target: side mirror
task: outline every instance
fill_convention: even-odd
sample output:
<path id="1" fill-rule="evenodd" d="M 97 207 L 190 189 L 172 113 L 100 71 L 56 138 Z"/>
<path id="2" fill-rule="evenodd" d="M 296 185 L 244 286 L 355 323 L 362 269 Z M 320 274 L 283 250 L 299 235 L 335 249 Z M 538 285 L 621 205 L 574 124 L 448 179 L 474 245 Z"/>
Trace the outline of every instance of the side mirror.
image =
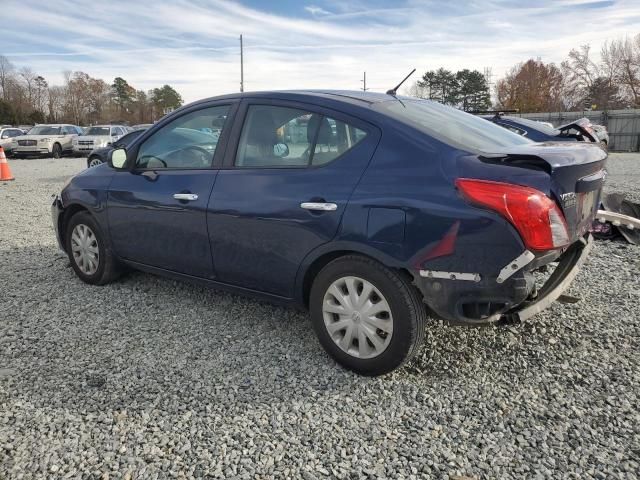
<path id="1" fill-rule="evenodd" d="M 111 151 L 108 156 L 108 163 L 112 168 L 119 169 L 123 169 L 126 163 L 127 157 L 126 150 L 122 148 L 118 148 Z"/>
<path id="2" fill-rule="evenodd" d="M 288 145 L 284 143 L 278 143 L 273 146 L 273 153 L 275 157 L 279 158 L 283 158 L 288 156 L 290 152 L 289 149 Z"/>

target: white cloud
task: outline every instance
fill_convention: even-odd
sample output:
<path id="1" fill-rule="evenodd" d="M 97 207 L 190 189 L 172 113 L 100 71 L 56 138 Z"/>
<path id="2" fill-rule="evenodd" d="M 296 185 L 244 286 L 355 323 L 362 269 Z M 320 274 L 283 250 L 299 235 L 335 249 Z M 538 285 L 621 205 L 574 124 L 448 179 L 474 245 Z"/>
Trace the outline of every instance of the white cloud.
<path id="1" fill-rule="evenodd" d="M 270 12 L 268 2 L 261 10 L 222 0 L 157 0 L 152 6 L 122 1 L 98 2 L 59 0 L 50 3 L 39 0 L 4 0 L 0 45 L 12 47 L 4 52 L 17 66 L 28 65 L 54 83 L 62 81 L 63 70 L 81 70 L 110 82 L 115 76 L 122 76 L 138 89 L 147 89 L 166 83 L 174 84 L 187 101 L 239 90 L 239 34 L 243 33 L 245 48 L 245 85 L 249 90 L 299 88 L 361 88 L 362 71 L 367 71 L 368 86 L 383 91 L 394 85 L 414 66 L 420 72 L 441 66 L 452 69 L 492 67 L 495 77 L 500 76 L 515 63 L 539 56 L 546 61 L 560 62 L 571 49 L 590 42 L 596 52 L 606 39 L 640 33 L 640 4 L 630 1 L 617 1 L 610 5 L 584 0 L 539 1 L 532 6 L 514 7 L 511 2 L 500 0 L 446 4 L 433 0 L 410 0 L 396 7 L 372 8 L 360 0 L 328 0 L 307 5 L 298 17 Z"/>

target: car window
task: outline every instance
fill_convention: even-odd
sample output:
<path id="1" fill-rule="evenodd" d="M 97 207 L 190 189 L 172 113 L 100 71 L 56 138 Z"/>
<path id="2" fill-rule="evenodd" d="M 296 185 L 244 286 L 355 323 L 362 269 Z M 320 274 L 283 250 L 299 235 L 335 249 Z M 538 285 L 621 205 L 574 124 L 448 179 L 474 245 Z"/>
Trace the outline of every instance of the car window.
<path id="1" fill-rule="evenodd" d="M 109 134 L 109 127 L 103 127 L 97 126 L 95 127 L 90 127 L 86 129 L 84 135 L 89 136 L 108 136 Z"/>
<path id="2" fill-rule="evenodd" d="M 319 124 L 319 130 L 317 134 L 313 156 L 311 160 L 311 164 L 316 166 L 325 164 L 330 162 L 350 149 L 366 137 L 366 132 L 341 121 L 336 120 L 329 117 L 321 116 L 312 116 L 312 120 L 318 120 Z"/>
<path id="3" fill-rule="evenodd" d="M 138 136 L 144 132 L 144 130 L 136 130 L 138 131 L 131 132 L 117 140 L 117 144 L 120 145 L 125 146 L 125 147 L 132 143 Z"/>
<path id="4" fill-rule="evenodd" d="M 163 127 L 143 142 L 139 149 L 136 164 L 136 168 L 150 168 L 154 169 L 165 168 L 207 168 L 212 165 L 214 154 L 218 143 L 219 133 L 226 123 L 229 106 L 217 106 L 203 109 L 180 116 Z M 206 129 L 216 130 L 213 134 Z"/>
<path id="5" fill-rule="evenodd" d="M 499 125 L 509 130 L 522 136 L 526 136 L 527 132 L 526 131 L 504 122 L 495 122 Z"/>
<path id="6" fill-rule="evenodd" d="M 60 135 L 61 128 L 56 126 L 47 126 L 41 125 L 39 126 L 35 126 L 30 129 L 28 133 L 30 135 Z"/>
<path id="7" fill-rule="evenodd" d="M 430 100 L 419 100 L 402 97 L 396 99 L 377 103 L 375 107 L 392 117 L 417 129 L 443 142 L 473 151 L 491 151 L 498 147 L 507 147 L 531 143 L 531 140 L 514 133 L 492 122 Z"/>
<path id="8" fill-rule="evenodd" d="M 4 139 L 9 138 L 10 138 L 11 134 L 10 130 L 4 130 L 1 135 L 0 138 Z"/>
<path id="9" fill-rule="evenodd" d="M 235 165 L 241 167 L 272 167 L 295 166 L 308 166 L 315 132 L 309 129 L 312 113 L 299 109 L 262 105 L 251 105 L 248 110 L 237 151 Z"/>
<path id="10" fill-rule="evenodd" d="M 16 129 L 14 129 L 10 131 L 10 135 L 11 137 L 15 137 L 24 135 L 24 133 L 23 131 Z"/>
<path id="11" fill-rule="evenodd" d="M 326 116 L 299 109 L 285 107 L 261 105 L 253 105 L 249 107 L 237 151 L 235 165 L 239 167 L 306 167 L 310 165 L 322 165 L 331 161 L 355 145 L 366 136 L 366 132 Z"/>
<path id="12" fill-rule="evenodd" d="M 523 125 L 551 136 L 555 136 L 559 135 L 560 131 L 543 123 L 536 121 L 520 117 L 511 117 L 508 119 L 515 123 Z"/>

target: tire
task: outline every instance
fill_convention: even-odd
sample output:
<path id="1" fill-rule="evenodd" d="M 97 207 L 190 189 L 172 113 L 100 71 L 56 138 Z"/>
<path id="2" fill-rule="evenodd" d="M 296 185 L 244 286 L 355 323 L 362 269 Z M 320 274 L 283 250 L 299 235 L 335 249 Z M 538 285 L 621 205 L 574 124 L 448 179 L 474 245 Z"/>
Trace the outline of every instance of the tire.
<path id="1" fill-rule="evenodd" d="M 400 274 L 369 258 L 357 255 L 346 255 L 327 264 L 314 279 L 310 296 L 310 310 L 313 327 L 323 348 L 341 365 L 360 374 L 372 376 L 385 374 L 399 367 L 409 360 L 423 343 L 427 319 L 427 311 L 418 290 Z M 336 294 L 351 297 L 349 286 L 354 287 L 359 300 L 365 302 L 361 308 L 351 310 L 338 300 Z M 353 340 L 348 340 L 348 325 L 352 325 Z M 365 288 L 370 289 L 371 293 L 365 293 Z M 335 325 L 333 331 L 329 331 L 331 325 Z M 379 310 L 374 316 L 370 313 Z M 329 312 L 325 309 L 338 310 Z M 344 329 L 336 328 L 345 325 Z"/>
<path id="2" fill-rule="evenodd" d="M 93 156 L 93 157 L 88 158 L 87 163 L 87 168 L 91 168 L 99 165 L 103 163 L 104 163 L 101 158 L 97 156 Z"/>
<path id="3" fill-rule="evenodd" d="M 60 144 L 56 143 L 55 143 L 52 148 L 52 157 L 56 159 L 57 159 L 61 158 L 62 154 L 62 148 Z"/>
<path id="4" fill-rule="evenodd" d="M 86 283 L 94 285 L 104 285 L 117 278 L 120 273 L 120 269 L 103 232 L 93 217 L 86 211 L 77 212 L 69 221 L 65 231 L 65 244 L 70 263 L 77 276 Z M 93 261 L 82 262 L 79 257 L 78 248 L 86 238 L 86 245 L 91 246 L 96 253 L 84 251 Z M 84 230 L 86 237 L 81 234 Z M 94 265 L 89 269 L 87 265 Z"/>

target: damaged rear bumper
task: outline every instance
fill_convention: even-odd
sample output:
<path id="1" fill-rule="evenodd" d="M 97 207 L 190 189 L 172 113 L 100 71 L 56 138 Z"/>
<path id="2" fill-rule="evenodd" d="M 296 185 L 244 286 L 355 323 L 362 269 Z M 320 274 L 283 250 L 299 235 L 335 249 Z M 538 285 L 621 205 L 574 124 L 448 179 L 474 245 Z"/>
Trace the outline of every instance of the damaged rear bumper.
<path id="1" fill-rule="evenodd" d="M 526 301 L 513 310 L 502 315 L 500 321 L 506 322 L 523 321 L 528 319 L 547 308 L 562 295 L 574 279 L 588 256 L 593 246 L 593 237 L 590 235 L 573 244 L 560 258 L 559 263 L 554 271 L 537 293 L 536 297 L 530 301 Z"/>
<path id="2" fill-rule="evenodd" d="M 430 308 L 443 318 L 454 324 L 479 325 L 502 323 L 512 323 L 527 320 L 548 307 L 561 296 L 574 279 L 593 247 L 593 238 L 589 234 L 573 244 L 557 258 L 542 257 L 533 259 L 523 254 L 523 264 L 517 264 L 520 257 L 513 260 L 517 267 L 516 273 L 504 278 L 500 275 L 491 277 L 457 272 L 438 272 L 420 271 L 421 276 L 415 281 Z M 533 270 L 554 260 L 558 260 L 558 265 L 542 286 L 536 291 Z M 449 277 L 437 273 L 450 273 Z"/>

